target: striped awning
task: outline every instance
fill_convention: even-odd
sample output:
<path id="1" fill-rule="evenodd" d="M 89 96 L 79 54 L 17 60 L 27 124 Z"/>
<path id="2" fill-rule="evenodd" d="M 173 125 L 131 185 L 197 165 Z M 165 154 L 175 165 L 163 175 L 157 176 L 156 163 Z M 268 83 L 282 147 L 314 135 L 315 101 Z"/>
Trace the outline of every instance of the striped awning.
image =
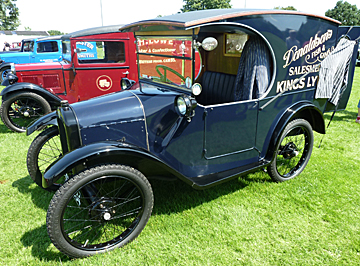
<path id="1" fill-rule="evenodd" d="M 348 79 L 349 67 L 353 53 L 356 41 L 352 41 L 345 38 L 342 38 L 339 42 L 334 50 L 321 62 L 319 76 L 319 80 L 315 96 L 315 98 L 327 98 L 332 104 L 337 105 L 341 97 L 342 93 L 346 88 L 348 83 Z"/>

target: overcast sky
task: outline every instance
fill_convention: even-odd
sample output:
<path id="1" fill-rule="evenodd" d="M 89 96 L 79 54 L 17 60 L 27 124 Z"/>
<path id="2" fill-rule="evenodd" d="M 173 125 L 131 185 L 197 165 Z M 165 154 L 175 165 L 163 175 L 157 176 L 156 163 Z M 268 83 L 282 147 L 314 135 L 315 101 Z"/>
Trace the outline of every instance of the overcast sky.
<path id="1" fill-rule="evenodd" d="M 24 30 L 24 27 L 28 27 L 32 30 L 57 30 L 66 33 L 93 27 L 110 25 L 125 24 L 141 20 L 154 18 L 160 15 L 164 16 L 174 14 L 180 11 L 184 3 L 182 0 L 61 0 L 57 1 L 41 0 L 17 0 L 16 4 L 20 12 L 20 18 L 21 24 L 18 30 Z M 324 15 L 327 10 L 335 7 L 337 0 L 316 1 L 312 0 L 231 0 L 231 4 L 233 8 L 266 9 L 272 9 L 279 6 L 282 7 L 293 6 L 299 11 L 320 15 Z M 360 0 L 346 0 L 351 4 L 356 5 L 360 9 Z"/>

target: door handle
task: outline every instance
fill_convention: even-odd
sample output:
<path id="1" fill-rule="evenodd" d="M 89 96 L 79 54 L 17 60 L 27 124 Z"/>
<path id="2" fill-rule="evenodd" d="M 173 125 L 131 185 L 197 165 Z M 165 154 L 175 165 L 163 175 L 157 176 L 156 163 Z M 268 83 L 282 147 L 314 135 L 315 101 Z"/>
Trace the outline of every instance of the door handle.
<path id="1" fill-rule="evenodd" d="M 129 71 L 125 71 L 127 72 L 123 72 L 122 74 L 127 75 L 129 74 Z"/>

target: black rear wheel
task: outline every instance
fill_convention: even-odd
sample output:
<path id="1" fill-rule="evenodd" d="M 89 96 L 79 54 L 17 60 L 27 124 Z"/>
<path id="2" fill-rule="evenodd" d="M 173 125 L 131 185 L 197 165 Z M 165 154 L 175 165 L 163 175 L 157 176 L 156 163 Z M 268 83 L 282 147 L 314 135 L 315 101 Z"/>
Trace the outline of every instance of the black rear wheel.
<path id="1" fill-rule="evenodd" d="M 297 119 L 290 122 L 285 128 L 278 142 L 276 147 L 273 161 L 268 167 L 268 173 L 273 180 L 277 182 L 282 182 L 293 178 L 299 175 L 303 171 L 309 160 L 312 152 L 313 144 L 314 140 L 312 128 L 308 121 L 301 119 Z"/>
<path id="2" fill-rule="evenodd" d="M 153 206 L 153 192 L 147 179 L 138 171 L 128 166 L 107 164 L 88 169 L 70 179 L 56 191 L 49 206 L 47 216 L 47 229 L 52 242 L 61 252 L 71 257 L 83 257 L 105 252 L 125 245 L 137 237 L 143 229 L 150 217 Z"/>
<path id="3" fill-rule="evenodd" d="M 0 108 L 0 112 L 1 118 L 4 124 L 11 130 L 17 132 L 25 132 L 30 123 L 47 113 L 51 112 L 51 108 L 48 102 L 41 96 L 37 94 L 29 92 L 19 92 L 14 94 L 4 101 L 3 102 Z"/>

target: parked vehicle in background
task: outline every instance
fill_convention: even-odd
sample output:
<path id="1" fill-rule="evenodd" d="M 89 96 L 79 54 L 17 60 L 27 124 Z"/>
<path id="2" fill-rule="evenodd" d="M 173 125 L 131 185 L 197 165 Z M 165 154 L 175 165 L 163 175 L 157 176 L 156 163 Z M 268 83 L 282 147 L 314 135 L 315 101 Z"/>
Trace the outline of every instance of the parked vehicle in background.
<path id="1" fill-rule="evenodd" d="M 21 50 L 17 52 L 6 52 L 0 54 L 0 83 L 4 80 L 11 67 L 11 63 L 18 64 L 32 63 L 47 62 L 57 62 L 62 60 L 62 49 L 61 36 L 52 36 L 43 38 L 35 39 L 28 39 L 23 41 Z"/>
<path id="2" fill-rule="evenodd" d="M 10 51 L 21 51 L 22 42 L 14 42 L 11 44 Z"/>
<path id="3" fill-rule="evenodd" d="M 1 119 L 8 128 L 17 132 L 24 132 L 29 124 L 41 116 L 56 109 L 64 99 L 71 103 L 85 100 L 105 94 L 121 90 L 120 80 L 124 77 L 137 81 L 137 71 L 134 38 L 133 33 L 123 33 L 118 31 L 119 26 L 109 26 L 82 30 L 62 36 L 59 41 L 62 47 L 61 54 L 62 61 L 36 64 L 10 64 L 11 72 L 3 83 L 8 86 L 1 92 L 2 102 L 0 109 Z"/>
<path id="4" fill-rule="evenodd" d="M 9 43 L 10 45 L 10 51 L 15 48 L 19 48 L 21 45 L 22 40 L 27 39 L 33 39 L 47 37 L 51 35 L 46 31 L 31 31 L 25 30 L 21 31 L 0 30 L 0 51 L 4 51 L 5 49 L 5 43 Z"/>
<path id="5" fill-rule="evenodd" d="M 313 130 L 325 134 L 323 112 L 346 106 L 351 89 L 356 59 L 355 40 L 359 35 L 359 30 L 339 27 L 340 23 L 330 18 L 298 12 L 279 10 L 220 9 L 190 12 L 138 22 L 122 27 L 120 31 L 136 34 L 139 81 L 123 91 L 72 104 L 63 101 L 58 110 L 41 118 L 27 128 L 27 135 L 57 123 L 61 148 L 57 160 L 49 162 L 41 178 L 34 180 L 38 185 L 48 189 L 57 184 L 59 188 L 51 200 L 46 219 L 49 236 L 55 247 L 70 257 L 83 257 L 105 252 L 126 245 L 138 236 L 150 218 L 154 202 L 153 193 L 149 178 L 180 179 L 197 189 L 205 188 L 245 174 L 265 168 L 273 181 L 282 182 L 297 177 L 305 168 L 311 156 L 314 141 Z M 196 50 L 201 56 L 201 69 L 196 70 Z M 339 90 L 326 87 L 331 81 L 341 85 Z M 340 58 L 341 67 L 331 61 L 335 55 Z M 328 66 L 319 69 L 320 61 Z M 171 43 L 172 49 L 163 46 Z"/>

